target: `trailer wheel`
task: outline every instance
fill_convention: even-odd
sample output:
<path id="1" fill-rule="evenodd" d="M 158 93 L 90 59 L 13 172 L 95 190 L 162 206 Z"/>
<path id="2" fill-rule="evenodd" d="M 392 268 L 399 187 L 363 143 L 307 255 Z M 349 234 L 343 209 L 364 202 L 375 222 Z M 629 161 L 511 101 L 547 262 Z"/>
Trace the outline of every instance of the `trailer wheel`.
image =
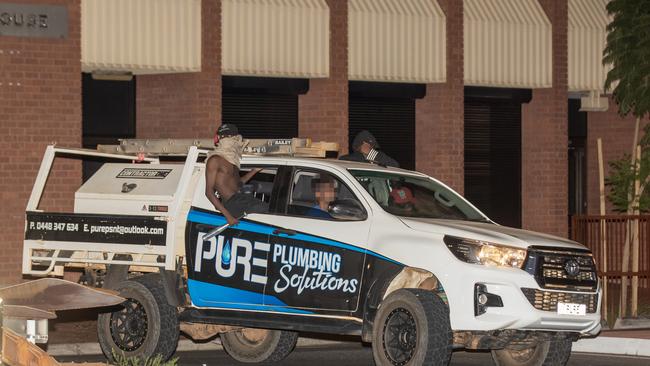
<path id="1" fill-rule="evenodd" d="M 121 282 L 113 289 L 119 291 L 121 296 L 127 299 L 120 308 L 111 313 L 100 314 L 98 318 L 98 337 L 101 348 L 104 354 L 109 360 L 113 360 L 113 352 L 129 357 L 139 357 L 143 359 L 153 356 L 160 355 L 166 360 L 175 352 L 179 335 L 179 322 L 176 308 L 168 305 L 159 275 L 155 274 L 150 274 Z"/>
<path id="2" fill-rule="evenodd" d="M 506 348 L 492 351 L 492 357 L 496 366 L 562 366 L 566 365 L 571 355 L 572 341 L 568 339 L 560 339 L 556 340 L 537 342 L 533 347 L 522 350 L 515 350 Z"/>
<path id="3" fill-rule="evenodd" d="M 379 366 L 396 365 L 448 365 L 451 356 L 452 346 L 452 334 L 450 324 L 448 308 L 439 296 L 430 291 L 417 289 L 400 289 L 390 294 L 381 304 L 374 321 L 372 346 L 375 363 Z"/>
<path id="4" fill-rule="evenodd" d="M 236 331 L 224 333 L 220 335 L 222 344 L 226 352 L 234 359 L 240 362 L 250 363 L 267 362 L 277 362 L 282 360 L 292 352 L 297 342 L 298 337 L 298 333 L 289 331 L 246 328 Z"/>

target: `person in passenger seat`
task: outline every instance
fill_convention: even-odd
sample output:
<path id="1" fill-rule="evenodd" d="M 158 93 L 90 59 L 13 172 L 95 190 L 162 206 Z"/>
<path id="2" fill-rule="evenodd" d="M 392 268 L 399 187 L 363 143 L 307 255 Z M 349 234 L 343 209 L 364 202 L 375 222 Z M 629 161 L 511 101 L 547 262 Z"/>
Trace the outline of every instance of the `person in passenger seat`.
<path id="1" fill-rule="evenodd" d="M 314 205 L 305 213 L 308 216 L 326 218 L 333 218 L 328 212 L 329 206 L 336 198 L 336 187 L 335 182 L 331 177 L 321 176 L 321 177 L 312 179 L 311 185 L 316 201 Z"/>

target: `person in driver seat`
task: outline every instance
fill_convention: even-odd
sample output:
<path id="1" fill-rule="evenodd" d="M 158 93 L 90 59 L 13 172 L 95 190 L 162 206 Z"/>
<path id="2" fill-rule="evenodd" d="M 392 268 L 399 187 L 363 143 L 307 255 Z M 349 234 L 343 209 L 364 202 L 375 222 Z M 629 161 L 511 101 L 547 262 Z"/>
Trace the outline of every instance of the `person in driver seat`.
<path id="1" fill-rule="evenodd" d="M 311 183 L 311 187 L 315 197 L 315 203 L 306 213 L 307 216 L 324 218 L 333 218 L 328 212 L 329 206 L 337 197 L 335 180 L 328 176 L 320 176 L 320 177 L 312 179 Z"/>

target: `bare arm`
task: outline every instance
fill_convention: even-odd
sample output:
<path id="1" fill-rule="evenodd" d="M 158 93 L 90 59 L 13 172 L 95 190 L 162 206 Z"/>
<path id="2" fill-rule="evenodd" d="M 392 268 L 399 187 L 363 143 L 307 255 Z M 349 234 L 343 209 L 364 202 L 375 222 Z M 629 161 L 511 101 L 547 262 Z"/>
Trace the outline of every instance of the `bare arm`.
<path id="1" fill-rule="evenodd" d="M 241 184 L 246 184 L 252 177 L 262 170 L 264 170 L 261 168 L 255 168 L 253 169 L 241 177 L 240 180 L 243 183 Z"/>
<path id="2" fill-rule="evenodd" d="M 223 214 L 230 225 L 236 225 L 239 221 L 233 217 L 220 200 L 216 195 L 214 190 L 216 179 L 218 172 L 218 158 L 212 158 L 207 161 L 206 166 L 206 177 L 205 194 L 208 199 L 213 205 L 213 206 Z"/>

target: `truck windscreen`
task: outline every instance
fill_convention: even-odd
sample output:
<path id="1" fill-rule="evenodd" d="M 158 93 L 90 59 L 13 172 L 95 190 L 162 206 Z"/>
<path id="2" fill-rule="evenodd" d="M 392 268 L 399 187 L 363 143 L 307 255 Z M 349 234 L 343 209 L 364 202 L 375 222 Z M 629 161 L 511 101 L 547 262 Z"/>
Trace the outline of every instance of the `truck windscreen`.
<path id="1" fill-rule="evenodd" d="M 444 186 L 431 179 L 420 177 L 389 172 L 350 169 L 349 171 L 382 208 L 386 211 L 396 216 L 476 221 L 488 221 L 483 215 L 457 194 Z"/>

